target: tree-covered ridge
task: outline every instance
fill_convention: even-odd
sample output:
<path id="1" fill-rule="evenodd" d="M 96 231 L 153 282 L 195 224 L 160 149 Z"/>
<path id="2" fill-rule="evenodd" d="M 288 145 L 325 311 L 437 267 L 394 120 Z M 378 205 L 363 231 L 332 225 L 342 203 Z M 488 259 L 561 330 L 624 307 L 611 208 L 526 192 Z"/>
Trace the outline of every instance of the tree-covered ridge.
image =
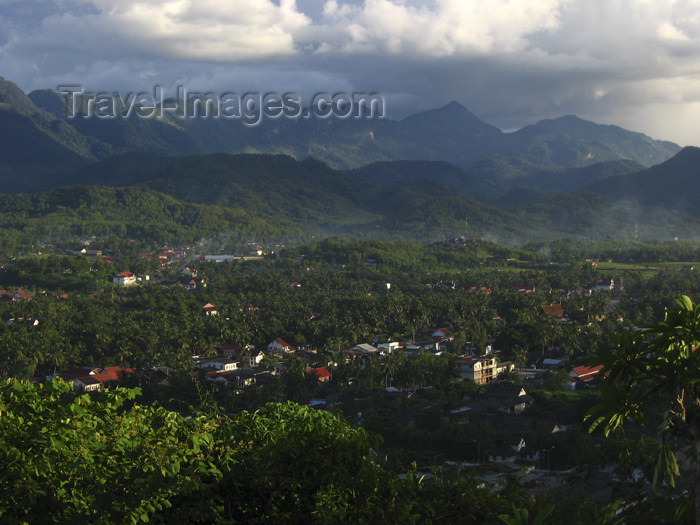
<path id="1" fill-rule="evenodd" d="M 660 164 L 639 172 L 619 175 L 594 182 L 584 188 L 589 191 L 619 199 L 624 198 L 637 202 L 641 205 L 653 205 L 697 216 L 698 212 L 696 203 L 700 197 L 700 148 L 694 147 L 685 147 L 677 155 Z"/>
<path id="2" fill-rule="evenodd" d="M 326 165 L 311 159 L 299 162 L 286 155 L 261 155 L 245 154 L 239 155 L 215 154 L 184 158 L 154 173 L 142 183 L 149 187 L 187 201 L 245 208 L 275 217 L 281 216 L 307 224 L 312 223 L 327 226 L 368 222 L 376 218 L 371 210 L 377 199 L 372 198 L 377 189 L 372 185 L 351 181 L 330 169 Z"/>
<path id="3" fill-rule="evenodd" d="M 514 190 L 495 200 L 479 201 L 472 197 L 492 192 L 462 170 L 439 163 L 419 162 L 400 162 L 371 165 L 357 171 L 360 175 L 335 171 L 312 159 L 299 162 L 286 155 L 216 154 L 215 155 L 168 158 L 150 156 L 118 157 L 84 168 L 64 181 L 73 185 L 145 186 L 189 202 L 237 207 L 258 214 L 295 223 L 301 228 L 315 228 L 326 234 L 349 234 L 355 237 L 370 237 L 391 240 L 432 241 L 462 235 L 487 238 L 500 243 L 515 245 L 534 240 L 553 239 L 564 236 L 633 238 L 695 238 L 698 227 L 697 218 L 671 210 L 592 194 L 574 193 L 541 194 L 523 190 Z M 399 185 L 385 186 L 387 177 L 403 182 Z"/>
<path id="4" fill-rule="evenodd" d="M 84 187 L 80 188 L 62 188 L 36 194 L 0 195 L 0 245 L 6 253 L 15 253 L 19 250 L 34 247 L 37 243 L 71 245 L 79 236 L 130 239 L 148 242 L 191 242 L 205 238 L 216 238 L 220 233 L 237 239 L 256 238 L 299 238 L 306 228 L 295 225 L 278 215 L 273 221 L 254 210 L 183 202 L 170 196 L 145 188 Z"/>
<path id="5" fill-rule="evenodd" d="M 656 141 L 640 133 L 628 132 L 617 126 L 595 124 L 572 115 L 568 115 L 554 119 L 546 119 L 531 125 L 526 126 L 515 132 L 504 135 L 503 140 L 488 157 L 470 167 L 473 173 L 500 181 L 526 182 L 531 174 L 545 170 L 556 171 L 565 168 L 580 168 L 611 161 L 622 160 L 630 160 L 645 166 L 650 166 L 663 162 L 680 150 L 678 146 L 670 142 Z"/>
<path id="6" fill-rule="evenodd" d="M 22 184 L 16 184 L 16 177 L 31 177 L 40 183 L 50 183 L 51 177 L 62 174 L 90 161 L 109 155 L 112 151 L 109 146 L 92 137 L 81 134 L 66 121 L 38 107 L 14 84 L 0 77 L 0 179 L 8 191 L 17 191 L 22 188 Z"/>
<path id="7" fill-rule="evenodd" d="M 631 160 L 623 159 L 624 160 L 605 161 L 584 167 L 540 172 L 531 174 L 516 183 L 521 186 L 545 192 L 568 192 L 578 190 L 596 181 L 603 180 L 615 176 L 638 172 L 644 169 L 643 165 Z"/>

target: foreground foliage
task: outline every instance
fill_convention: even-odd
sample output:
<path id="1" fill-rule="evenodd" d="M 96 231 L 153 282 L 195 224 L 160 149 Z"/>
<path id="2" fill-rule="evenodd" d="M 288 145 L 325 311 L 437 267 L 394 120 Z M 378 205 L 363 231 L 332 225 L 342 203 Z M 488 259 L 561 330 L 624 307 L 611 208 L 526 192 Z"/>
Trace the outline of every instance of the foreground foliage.
<path id="1" fill-rule="evenodd" d="M 532 505 L 515 494 L 508 500 L 480 489 L 470 479 L 426 483 L 410 473 L 404 481 L 369 459 L 370 448 L 377 440 L 362 429 L 354 429 L 332 414 L 292 404 L 269 404 L 254 413 L 245 412 L 234 418 L 203 414 L 186 417 L 156 406 L 143 406 L 133 402 L 139 390 L 116 389 L 98 396 L 74 395 L 69 384 L 58 381 L 39 385 L 13 380 L 0 382 L 0 491 L 0 521 L 18 523 L 69 523 L 88 520 L 94 523 L 270 523 L 336 523 L 344 521 L 364 523 L 416 523 L 428 520 L 452 523 L 495 523 L 499 514 L 509 511 L 509 501 Z"/>
<path id="2" fill-rule="evenodd" d="M 650 492 L 650 497 L 675 488 L 677 479 L 681 477 L 681 488 L 693 493 L 695 498 L 695 522 L 700 524 L 700 391 L 699 356 L 697 350 L 700 346 L 700 307 L 684 294 L 673 308 L 667 309 L 664 321 L 649 326 L 647 331 L 624 332 L 613 337 L 614 349 L 601 355 L 596 362 L 605 366 L 604 371 L 608 376 L 603 387 L 604 401 L 590 411 L 587 418 L 592 419 L 591 431 L 601 426 L 606 437 L 621 439 L 637 434 L 653 436 L 643 441 L 652 452 L 653 462 L 652 487 L 657 494 Z M 680 451 L 694 459 L 695 467 L 694 480 L 683 479 L 678 459 Z M 688 517 L 687 498 L 682 497 L 677 508 L 685 510 Z"/>

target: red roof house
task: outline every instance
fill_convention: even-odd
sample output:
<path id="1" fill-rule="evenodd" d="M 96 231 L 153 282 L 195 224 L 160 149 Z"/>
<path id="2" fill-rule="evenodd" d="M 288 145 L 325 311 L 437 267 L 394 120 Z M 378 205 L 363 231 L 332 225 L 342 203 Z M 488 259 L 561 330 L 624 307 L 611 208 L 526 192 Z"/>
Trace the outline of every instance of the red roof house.
<path id="1" fill-rule="evenodd" d="M 306 370 L 306 374 L 310 376 L 315 376 L 317 380 L 321 382 L 325 382 L 330 381 L 332 375 L 330 371 L 325 367 L 319 367 L 317 368 L 310 368 Z"/>

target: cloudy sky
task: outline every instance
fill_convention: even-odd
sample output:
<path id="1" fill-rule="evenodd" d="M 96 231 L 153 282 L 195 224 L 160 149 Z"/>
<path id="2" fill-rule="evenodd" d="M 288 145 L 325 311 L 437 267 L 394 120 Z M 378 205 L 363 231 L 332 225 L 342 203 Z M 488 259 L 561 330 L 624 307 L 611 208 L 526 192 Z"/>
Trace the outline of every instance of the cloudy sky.
<path id="1" fill-rule="evenodd" d="M 297 92 L 305 96 L 320 91 L 378 91 L 384 95 L 389 114 L 395 118 L 457 100 L 483 119 L 508 131 L 539 120 L 572 113 L 597 122 L 615 124 L 684 145 L 700 145 L 700 0 L 144 0 L 0 0 L 0 75 L 17 83 L 24 91 L 79 83 L 88 91 L 109 90 L 123 92 L 152 88 L 156 84 L 168 89 L 181 84 L 193 90 Z"/>

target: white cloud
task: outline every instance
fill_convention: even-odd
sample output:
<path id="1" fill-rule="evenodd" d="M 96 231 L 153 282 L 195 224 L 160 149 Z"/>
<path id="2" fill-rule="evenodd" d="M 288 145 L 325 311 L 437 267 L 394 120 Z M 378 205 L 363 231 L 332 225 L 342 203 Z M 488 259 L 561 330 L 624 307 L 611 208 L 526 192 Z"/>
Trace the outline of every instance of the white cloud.
<path id="1" fill-rule="evenodd" d="M 172 59 L 235 62 L 292 55 L 296 52 L 293 32 L 300 30 L 310 23 L 309 19 L 297 11 L 294 0 L 282 0 L 278 6 L 269 0 L 239 0 L 235 2 L 216 2 L 209 0 L 123 0 L 117 4 L 102 0 L 80 1 L 69 2 L 73 8 L 64 12 L 51 13 L 41 18 L 38 26 L 25 33 L 23 40 L 33 47 L 41 47 L 49 51 L 62 49 L 75 53 L 90 50 L 102 55 L 111 51 L 137 53 L 142 57 L 159 57 Z"/>
<path id="2" fill-rule="evenodd" d="M 174 84 L 186 80 L 217 87 L 223 85 L 262 89 L 327 90 L 377 90 L 385 93 L 388 109 L 403 105 L 403 113 L 435 106 L 457 98 L 484 119 L 509 127 L 562 113 L 576 113 L 585 118 L 633 122 L 649 133 L 656 127 L 666 133 L 673 127 L 661 122 L 665 110 L 684 121 L 676 126 L 682 133 L 662 137 L 700 145 L 700 132 L 692 136 L 700 95 L 696 72 L 700 70 L 700 0 L 337 0 L 119 0 L 0 0 L 0 72 L 26 89 L 53 86 L 62 82 L 81 82 L 107 89 L 141 89 L 140 83 Z"/>
<path id="3" fill-rule="evenodd" d="M 556 28 L 560 0 L 537 0 L 529 2 L 502 0 L 439 0 L 435 2 L 410 3 L 398 0 L 367 0 L 361 5 L 345 3 L 339 4 L 337 0 L 328 0 L 324 7 L 328 29 L 324 50 L 334 49 L 346 52 L 369 51 L 395 53 L 404 52 L 433 57 L 493 52 L 502 53 L 524 49 L 527 45 L 525 37 L 534 32 Z"/>

